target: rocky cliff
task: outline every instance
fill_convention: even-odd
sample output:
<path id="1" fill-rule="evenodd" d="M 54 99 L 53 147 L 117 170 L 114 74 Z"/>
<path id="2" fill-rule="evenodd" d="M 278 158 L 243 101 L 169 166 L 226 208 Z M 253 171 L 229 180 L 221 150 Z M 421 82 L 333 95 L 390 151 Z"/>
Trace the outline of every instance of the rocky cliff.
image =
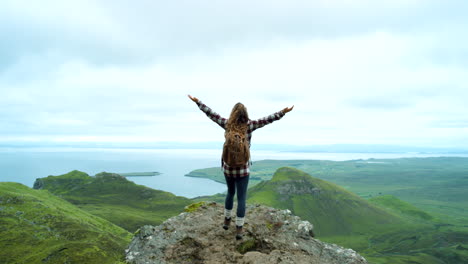
<path id="1" fill-rule="evenodd" d="M 215 203 L 202 202 L 187 207 L 184 213 L 169 219 L 159 226 L 144 226 L 137 231 L 126 252 L 126 260 L 130 263 L 269 263 L 286 263 L 355 264 L 368 263 L 364 258 L 351 249 L 346 249 L 333 244 L 324 243 L 313 237 L 312 224 L 295 216 L 288 210 L 281 210 L 259 205 L 248 205 L 244 236 L 242 240 L 235 240 L 235 227 L 233 222 L 229 230 L 222 229 L 223 213 L 223 206 Z"/>

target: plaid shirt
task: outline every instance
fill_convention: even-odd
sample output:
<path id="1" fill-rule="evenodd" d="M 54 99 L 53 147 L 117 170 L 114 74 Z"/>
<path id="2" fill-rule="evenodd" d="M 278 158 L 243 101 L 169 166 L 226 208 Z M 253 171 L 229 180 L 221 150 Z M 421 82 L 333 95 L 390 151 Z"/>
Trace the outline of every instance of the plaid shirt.
<path id="1" fill-rule="evenodd" d="M 282 110 L 266 117 L 255 120 L 249 120 L 248 123 L 247 137 L 250 145 L 251 140 L 253 131 L 264 126 L 280 119 L 286 114 Z M 250 161 L 241 167 L 231 167 L 222 160 L 222 169 L 224 174 L 228 177 L 244 177 L 250 175 Z M 198 101 L 197 104 L 200 109 L 213 121 L 226 130 L 227 119 L 222 117 L 200 101 Z"/>

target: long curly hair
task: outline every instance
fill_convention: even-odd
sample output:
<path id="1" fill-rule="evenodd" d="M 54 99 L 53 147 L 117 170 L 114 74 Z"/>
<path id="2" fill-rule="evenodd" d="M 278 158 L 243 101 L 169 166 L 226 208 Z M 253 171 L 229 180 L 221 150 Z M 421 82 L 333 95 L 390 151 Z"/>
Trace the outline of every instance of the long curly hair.
<path id="1" fill-rule="evenodd" d="M 247 126 L 249 119 L 247 109 L 242 103 L 239 103 L 235 104 L 232 110 L 229 118 L 227 122 L 226 128 L 232 130 L 232 129 L 237 130 L 245 129 Z"/>

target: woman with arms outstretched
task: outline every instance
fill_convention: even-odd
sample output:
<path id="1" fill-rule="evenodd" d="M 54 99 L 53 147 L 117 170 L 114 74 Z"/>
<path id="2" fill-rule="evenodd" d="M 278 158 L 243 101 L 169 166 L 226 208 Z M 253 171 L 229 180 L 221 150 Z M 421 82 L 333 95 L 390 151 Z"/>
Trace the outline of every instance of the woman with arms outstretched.
<path id="1" fill-rule="evenodd" d="M 249 180 L 250 166 L 250 144 L 253 131 L 264 126 L 280 119 L 294 107 L 287 107 L 280 111 L 266 117 L 256 120 L 250 120 L 248 114 L 246 107 L 240 103 L 235 104 L 231 112 L 229 119 L 224 118 L 212 110 L 195 97 L 188 95 L 191 100 L 197 104 L 201 111 L 203 111 L 209 118 L 220 126 L 225 130 L 225 136 L 226 140 L 223 147 L 222 163 L 222 167 L 228 189 L 225 204 L 223 228 L 228 230 L 231 220 L 231 214 L 233 207 L 233 202 L 234 196 L 237 190 L 236 240 L 242 238 L 245 213 L 246 194 Z"/>

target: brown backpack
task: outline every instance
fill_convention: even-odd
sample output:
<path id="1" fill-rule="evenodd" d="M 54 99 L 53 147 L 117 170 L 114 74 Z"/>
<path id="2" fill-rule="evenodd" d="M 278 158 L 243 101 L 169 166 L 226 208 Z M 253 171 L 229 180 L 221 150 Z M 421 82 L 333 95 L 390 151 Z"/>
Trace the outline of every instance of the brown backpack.
<path id="1" fill-rule="evenodd" d="M 223 151 L 222 158 L 225 163 L 231 167 L 241 167 L 248 163 L 250 159 L 250 147 L 249 142 L 247 138 L 247 126 L 244 128 L 230 129 L 226 129 L 225 134 L 225 142 L 223 147 Z"/>

